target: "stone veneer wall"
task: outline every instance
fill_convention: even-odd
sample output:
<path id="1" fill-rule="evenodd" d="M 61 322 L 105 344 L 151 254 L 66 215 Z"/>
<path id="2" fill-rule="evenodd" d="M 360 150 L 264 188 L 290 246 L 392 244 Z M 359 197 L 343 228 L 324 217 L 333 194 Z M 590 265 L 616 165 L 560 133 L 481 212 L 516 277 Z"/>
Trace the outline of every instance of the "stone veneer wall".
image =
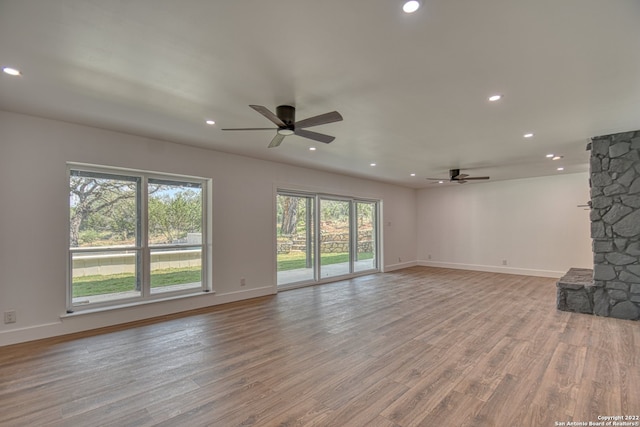
<path id="1" fill-rule="evenodd" d="M 640 131 L 634 131 L 592 138 L 590 168 L 591 202 L 591 234 L 593 241 L 594 263 L 594 274 L 593 314 L 635 320 L 640 318 Z"/>

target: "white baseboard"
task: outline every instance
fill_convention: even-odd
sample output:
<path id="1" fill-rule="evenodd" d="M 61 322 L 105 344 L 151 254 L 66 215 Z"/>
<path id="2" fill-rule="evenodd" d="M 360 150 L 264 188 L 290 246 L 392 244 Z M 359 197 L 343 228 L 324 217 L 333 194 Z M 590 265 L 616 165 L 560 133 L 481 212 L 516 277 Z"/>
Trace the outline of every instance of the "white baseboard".
<path id="1" fill-rule="evenodd" d="M 217 294 L 217 299 L 214 305 L 218 305 L 243 300 L 261 297 L 263 296 L 272 295 L 277 293 L 277 289 L 272 286 L 264 286 L 266 287 L 255 288 L 248 290 L 243 290 L 225 293 L 223 294 Z"/>
<path id="2" fill-rule="evenodd" d="M 150 303 L 107 310 L 82 313 L 76 313 L 72 316 L 62 315 L 60 321 L 12 329 L 0 332 L 0 347 L 15 344 L 107 327 L 130 322 L 176 314 L 181 312 L 193 310 L 275 294 L 273 285 L 222 294 L 203 294 L 198 296 Z"/>
<path id="3" fill-rule="evenodd" d="M 15 344 L 47 338 L 65 334 L 64 332 L 60 332 L 62 328 L 62 321 L 61 321 L 20 328 L 18 328 L 0 332 L 0 347 Z"/>
<path id="4" fill-rule="evenodd" d="M 546 270 L 530 269 L 513 267 L 469 264 L 421 260 L 416 263 L 421 266 L 447 268 L 454 269 L 478 271 L 500 273 L 521 275 L 530 276 L 554 278 L 561 278 L 566 272 Z"/>
<path id="5" fill-rule="evenodd" d="M 418 265 L 417 261 L 409 261 L 411 262 L 406 262 L 387 265 L 384 266 L 383 272 L 388 272 L 405 268 L 412 267 Z"/>

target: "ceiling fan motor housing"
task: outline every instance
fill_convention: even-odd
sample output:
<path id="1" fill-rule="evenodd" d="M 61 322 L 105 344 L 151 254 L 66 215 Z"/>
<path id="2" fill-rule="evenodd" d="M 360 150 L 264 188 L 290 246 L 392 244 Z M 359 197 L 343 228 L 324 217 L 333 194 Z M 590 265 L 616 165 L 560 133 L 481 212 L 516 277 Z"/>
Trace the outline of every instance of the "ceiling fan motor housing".
<path id="1" fill-rule="evenodd" d="M 460 175 L 460 169 L 451 169 L 450 172 L 450 177 L 452 180 L 456 178 L 456 177 Z"/>
<path id="2" fill-rule="evenodd" d="M 295 122 L 295 108 L 291 106 L 285 105 L 281 105 L 276 108 L 276 114 L 279 119 L 286 124 L 288 128 L 292 129 Z"/>

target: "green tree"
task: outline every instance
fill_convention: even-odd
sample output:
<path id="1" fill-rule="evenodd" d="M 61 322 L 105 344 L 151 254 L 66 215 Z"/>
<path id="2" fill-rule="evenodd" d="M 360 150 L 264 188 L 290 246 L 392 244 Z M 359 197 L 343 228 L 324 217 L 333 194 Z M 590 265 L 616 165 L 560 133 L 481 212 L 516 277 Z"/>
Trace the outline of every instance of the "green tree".
<path id="1" fill-rule="evenodd" d="M 113 206 L 111 210 L 111 214 L 108 219 L 110 230 L 117 234 L 121 240 L 126 241 L 136 235 L 137 223 L 137 216 L 135 200 L 129 198 Z"/>
<path id="2" fill-rule="evenodd" d="M 278 198 L 282 200 L 282 210 L 281 235 L 288 236 L 295 234 L 297 226 L 298 205 L 301 199 L 297 197 L 284 196 Z"/>
<path id="3" fill-rule="evenodd" d="M 113 179 L 80 175 L 71 175 L 70 180 L 70 247 L 77 247 L 79 244 L 80 230 L 91 216 L 94 222 L 103 221 L 105 220 L 99 216 L 110 216 L 114 206 L 125 200 L 135 201 L 136 183 Z"/>
<path id="4" fill-rule="evenodd" d="M 201 197 L 199 193 L 192 190 L 184 190 L 170 194 L 160 191 L 158 195 L 149 198 L 149 232 L 153 237 L 162 236 L 163 243 L 171 243 L 178 239 L 184 238 L 190 232 L 201 232 L 202 228 L 202 210 Z"/>
<path id="5" fill-rule="evenodd" d="M 357 205 L 357 217 L 359 226 L 363 226 L 367 225 L 372 226 L 373 215 L 374 211 L 373 212 L 374 204 L 372 203 L 362 203 L 358 202 Z"/>
<path id="6" fill-rule="evenodd" d="M 321 219 L 324 221 L 331 221 L 337 223 L 348 223 L 349 217 L 350 207 L 350 203 L 348 202 L 336 200 L 322 200 Z"/>

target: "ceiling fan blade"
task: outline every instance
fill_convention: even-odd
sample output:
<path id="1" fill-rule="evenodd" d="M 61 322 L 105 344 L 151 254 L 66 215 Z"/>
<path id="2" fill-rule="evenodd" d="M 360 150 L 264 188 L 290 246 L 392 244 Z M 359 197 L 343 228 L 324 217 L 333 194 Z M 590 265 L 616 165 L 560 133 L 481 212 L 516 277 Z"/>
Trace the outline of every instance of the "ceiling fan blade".
<path id="1" fill-rule="evenodd" d="M 310 131 L 302 129 L 298 129 L 294 129 L 294 134 L 320 142 L 325 143 L 329 143 L 333 141 L 335 137 L 328 135 Z"/>
<path id="2" fill-rule="evenodd" d="M 455 180 L 465 179 L 470 176 L 467 174 L 458 174 L 457 176 L 453 177 L 451 178 Z"/>
<path id="3" fill-rule="evenodd" d="M 250 107 L 264 116 L 275 124 L 279 127 L 286 127 L 287 125 L 276 115 L 268 109 L 266 107 L 258 105 L 250 105 Z"/>
<path id="4" fill-rule="evenodd" d="M 458 183 L 461 184 L 467 183 L 467 180 L 461 180 L 455 179 L 457 180 L 453 180 L 453 181 Z"/>
<path id="5" fill-rule="evenodd" d="M 343 120 L 343 117 L 336 111 L 331 112 L 304 119 L 295 123 L 295 128 L 304 128 L 311 127 Z"/>
<path id="6" fill-rule="evenodd" d="M 463 178 L 466 180 L 486 180 L 491 178 L 488 176 L 483 176 L 481 177 L 469 177 Z"/>
<path id="7" fill-rule="evenodd" d="M 280 145 L 283 140 L 285 136 L 280 134 L 276 134 L 268 146 L 268 148 L 272 148 L 277 147 Z"/>
<path id="8" fill-rule="evenodd" d="M 277 128 L 224 128 L 220 130 L 227 131 L 244 131 L 263 130 L 277 130 Z"/>

